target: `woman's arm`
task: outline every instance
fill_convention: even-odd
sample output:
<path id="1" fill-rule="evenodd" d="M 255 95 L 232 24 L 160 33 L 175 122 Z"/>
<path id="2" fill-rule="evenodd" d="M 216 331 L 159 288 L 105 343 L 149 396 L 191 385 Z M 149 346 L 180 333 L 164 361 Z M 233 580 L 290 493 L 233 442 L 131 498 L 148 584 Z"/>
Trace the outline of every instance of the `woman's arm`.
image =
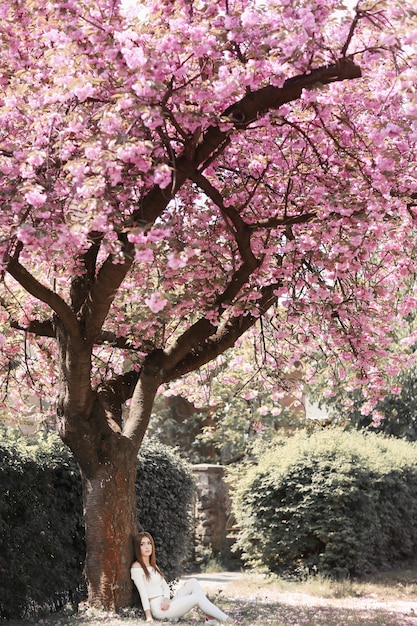
<path id="1" fill-rule="evenodd" d="M 171 595 L 170 593 L 170 589 L 164 577 L 162 577 L 162 584 L 163 596 L 169 600 Z"/>
<path id="2" fill-rule="evenodd" d="M 153 622 L 153 618 L 151 613 L 149 609 L 147 609 L 146 611 L 145 609 L 146 622 Z"/>
<path id="3" fill-rule="evenodd" d="M 131 569 L 131 577 L 135 584 L 139 592 L 143 609 L 145 613 L 147 621 L 152 621 L 152 616 L 150 611 L 149 596 L 145 574 L 142 567 L 135 567 Z"/>
<path id="4" fill-rule="evenodd" d="M 167 610 L 170 606 L 170 589 L 164 577 L 161 574 L 161 586 L 163 594 L 163 598 L 161 602 L 161 609 L 163 610 Z"/>

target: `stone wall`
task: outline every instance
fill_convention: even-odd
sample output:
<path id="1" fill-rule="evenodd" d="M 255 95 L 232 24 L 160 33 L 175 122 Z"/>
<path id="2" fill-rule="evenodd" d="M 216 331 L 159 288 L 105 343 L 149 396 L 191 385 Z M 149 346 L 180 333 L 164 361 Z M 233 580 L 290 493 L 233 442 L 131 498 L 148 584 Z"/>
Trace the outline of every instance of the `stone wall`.
<path id="1" fill-rule="evenodd" d="M 230 512 L 230 503 L 227 486 L 224 480 L 224 469 L 222 465 L 206 464 L 199 464 L 192 467 L 197 486 L 197 494 L 194 506 L 195 528 L 195 561 L 200 561 L 211 551 L 212 555 L 225 554 L 229 549 L 228 535 Z"/>

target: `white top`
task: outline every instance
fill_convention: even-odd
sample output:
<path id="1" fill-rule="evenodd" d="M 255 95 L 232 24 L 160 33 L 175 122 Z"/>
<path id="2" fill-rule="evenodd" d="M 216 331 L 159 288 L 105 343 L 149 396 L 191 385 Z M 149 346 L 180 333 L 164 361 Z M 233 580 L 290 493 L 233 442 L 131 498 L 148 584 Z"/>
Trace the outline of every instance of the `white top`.
<path id="1" fill-rule="evenodd" d="M 166 581 L 153 567 L 147 567 L 150 574 L 150 579 L 146 578 L 145 573 L 142 567 L 131 567 L 131 577 L 135 584 L 139 592 L 143 609 L 145 611 L 150 608 L 149 599 L 155 597 L 162 596 L 169 599 L 170 597 L 170 590 Z"/>

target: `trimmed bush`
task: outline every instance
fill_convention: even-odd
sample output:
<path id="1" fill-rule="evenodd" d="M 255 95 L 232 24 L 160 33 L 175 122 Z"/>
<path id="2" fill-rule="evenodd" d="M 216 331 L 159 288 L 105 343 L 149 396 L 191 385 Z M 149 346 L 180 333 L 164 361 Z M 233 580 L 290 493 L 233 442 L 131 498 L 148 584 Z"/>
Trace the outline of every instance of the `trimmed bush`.
<path id="1" fill-rule="evenodd" d="M 2 430 L 0 436 L 0 616 L 7 619 L 26 617 L 44 610 L 55 610 L 76 598 L 84 591 L 83 567 L 85 553 L 81 482 L 78 467 L 71 453 L 62 443 L 56 434 L 50 434 L 30 440 L 18 433 Z M 186 555 L 192 533 L 191 506 L 194 490 L 194 479 L 186 464 L 164 446 L 148 442 L 143 446 L 138 458 L 137 485 L 138 512 L 141 524 L 154 535 L 158 549 L 158 559 L 169 580 L 177 578 L 181 571 L 181 559 Z"/>
<path id="2" fill-rule="evenodd" d="M 232 476 L 235 487 L 232 493 L 233 509 L 238 525 L 241 529 L 235 548 L 242 550 L 242 559 L 251 564 L 267 566 L 271 572 L 293 574 L 317 572 L 337 578 L 368 573 L 378 568 L 395 565 L 415 555 L 417 544 L 417 445 L 373 434 L 327 430 L 309 436 L 303 432 L 284 442 L 279 442 L 258 456 L 257 465 L 248 467 L 239 477 Z"/>
<path id="3" fill-rule="evenodd" d="M 138 511 L 138 519 L 144 530 L 150 532 L 154 538 L 158 563 L 167 579 L 171 581 L 178 578 L 183 569 L 183 563 L 191 553 L 193 531 L 192 504 L 195 491 L 195 485 L 194 478 L 187 464 L 170 448 L 153 439 L 149 439 L 144 442 L 138 458 L 138 465 L 136 487 Z"/>
<path id="4" fill-rule="evenodd" d="M 7 618 L 25 616 L 45 607 L 54 609 L 69 601 L 74 593 L 83 586 L 82 568 L 84 556 L 81 486 L 78 469 L 69 451 L 63 446 L 55 435 L 49 435 L 30 442 L 20 435 L 4 432 L 0 446 L 0 491 L 2 495 L 0 505 L 0 615 Z"/>

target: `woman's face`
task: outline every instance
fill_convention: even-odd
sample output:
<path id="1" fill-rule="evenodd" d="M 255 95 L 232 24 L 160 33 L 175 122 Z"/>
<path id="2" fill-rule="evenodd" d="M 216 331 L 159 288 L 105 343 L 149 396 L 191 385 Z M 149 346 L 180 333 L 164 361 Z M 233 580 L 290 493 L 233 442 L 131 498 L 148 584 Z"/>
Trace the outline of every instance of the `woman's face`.
<path id="1" fill-rule="evenodd" d="M 152 553 L 152 544 L 151 540 L 147 537 L 146 536 L 141 539 L 140 546 L 141 556 L 144 557 L 150 557 Z"/>

